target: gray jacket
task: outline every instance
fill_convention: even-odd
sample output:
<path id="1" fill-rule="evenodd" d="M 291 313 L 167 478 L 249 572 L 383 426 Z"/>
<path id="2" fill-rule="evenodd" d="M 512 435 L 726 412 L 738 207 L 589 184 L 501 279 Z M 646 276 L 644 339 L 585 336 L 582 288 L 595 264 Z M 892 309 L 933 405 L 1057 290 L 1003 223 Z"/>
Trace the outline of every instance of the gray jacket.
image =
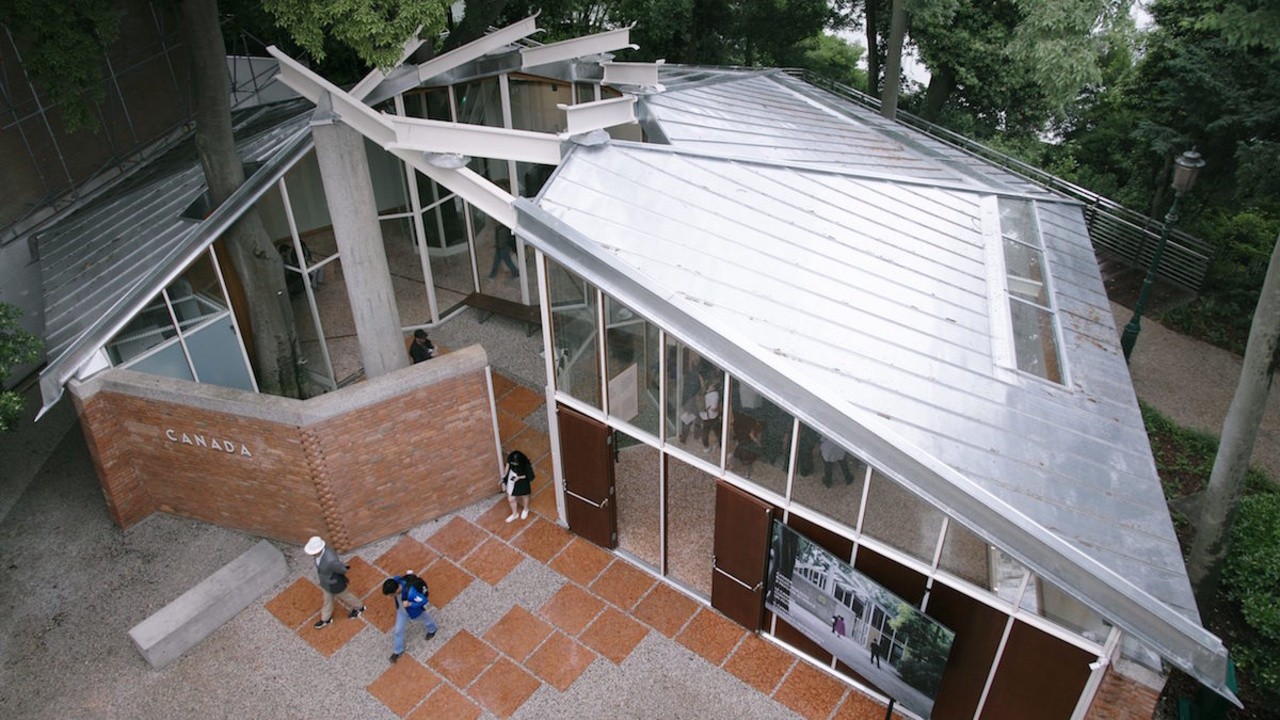
<path id="1" fill-rule="evenodd" d="M 335 593 L 340 592 L 346 587 L 345 575 L 347 568 L 333 549 L 327 545 L 317 558 L 317 572 L 319 584 L 321 588 Z"/>

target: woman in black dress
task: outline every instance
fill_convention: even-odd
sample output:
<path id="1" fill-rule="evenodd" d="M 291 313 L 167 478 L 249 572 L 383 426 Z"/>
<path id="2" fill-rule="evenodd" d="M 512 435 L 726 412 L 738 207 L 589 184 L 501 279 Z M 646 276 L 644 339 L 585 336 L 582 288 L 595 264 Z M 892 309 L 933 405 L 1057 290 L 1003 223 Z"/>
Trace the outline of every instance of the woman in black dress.
<path id="1" fill-rule="evenodd" d="M 526 455 L 518 450 L 514 450 L 508 455 L 501 482 L 502 489 L 505 493 L 512 513 L 504 520 L 508 523 L 514 521 L 518 516 L 522 519 L 527 519 L 529 511 L 529 499 L 531 492 L 531 482 L 534 477 L 534 472 L 531 464 Z M 518 503 L 521 509 L 517 511 Z"/>

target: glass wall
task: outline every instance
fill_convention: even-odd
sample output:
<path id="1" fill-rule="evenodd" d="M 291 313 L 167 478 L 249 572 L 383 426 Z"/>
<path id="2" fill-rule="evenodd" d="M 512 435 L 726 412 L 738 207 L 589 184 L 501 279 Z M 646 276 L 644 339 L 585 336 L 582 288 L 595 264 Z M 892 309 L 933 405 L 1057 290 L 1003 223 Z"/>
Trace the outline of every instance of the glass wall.
<path id="1" fill-rule="evenodd" d="M 660 360 L 661 344 L 658 328 L 610 297 L 605 295 L 605 324 L 606 368 L 608 380 L 608 414 L 619 421 L 637 427 L 656 438 L 659 432 L 660 412 Z"/>
<path id="2" fill-rule="evenodd" d="M 601 408 L 599 349 L 596 312 L 597 294 L 594 288 L 576 275 L 553 262 L 547 263 L 555 379 L 557 389 L 597 410 Z"/>

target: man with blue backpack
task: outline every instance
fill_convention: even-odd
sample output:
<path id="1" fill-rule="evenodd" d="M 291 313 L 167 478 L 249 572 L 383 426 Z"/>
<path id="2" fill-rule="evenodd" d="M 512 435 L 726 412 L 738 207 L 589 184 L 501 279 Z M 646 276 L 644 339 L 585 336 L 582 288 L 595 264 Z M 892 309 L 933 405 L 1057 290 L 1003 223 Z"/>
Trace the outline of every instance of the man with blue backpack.
<path id="1" fill-rule="evenodd" d="M 426 639 L 430 640 L 437 633 L 438 625 L 427 610 L 428 592 L 426 582 L 411 571 L 406 571 L 403 576 L 396 576 L 385 580 L 382 586 L 382 594 L 392 597 L 396 607 L 396 620 L 393 633 L 393 653 L 390 657 L 390 662 L 395 663 L 404 652 L 406 627 L 411 620 L 421 622 L 426 630 Z"/>

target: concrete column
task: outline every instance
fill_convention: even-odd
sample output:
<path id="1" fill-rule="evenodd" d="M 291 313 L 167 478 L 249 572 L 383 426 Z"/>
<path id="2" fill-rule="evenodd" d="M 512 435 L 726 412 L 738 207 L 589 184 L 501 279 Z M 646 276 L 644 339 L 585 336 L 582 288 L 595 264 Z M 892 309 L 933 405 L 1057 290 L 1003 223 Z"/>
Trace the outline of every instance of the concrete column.
<path id="1" fill-rule="evenodd" d="M 363 137 L 330 113 L 326 114 L 322 105 L 311 125 L 326 198 L 341 259 L 341 265 L 360 347 L 366 377 L 371 379 L 408 365 L 409 360 L 401 333 L 399 316 L 381 232 Z"/>

